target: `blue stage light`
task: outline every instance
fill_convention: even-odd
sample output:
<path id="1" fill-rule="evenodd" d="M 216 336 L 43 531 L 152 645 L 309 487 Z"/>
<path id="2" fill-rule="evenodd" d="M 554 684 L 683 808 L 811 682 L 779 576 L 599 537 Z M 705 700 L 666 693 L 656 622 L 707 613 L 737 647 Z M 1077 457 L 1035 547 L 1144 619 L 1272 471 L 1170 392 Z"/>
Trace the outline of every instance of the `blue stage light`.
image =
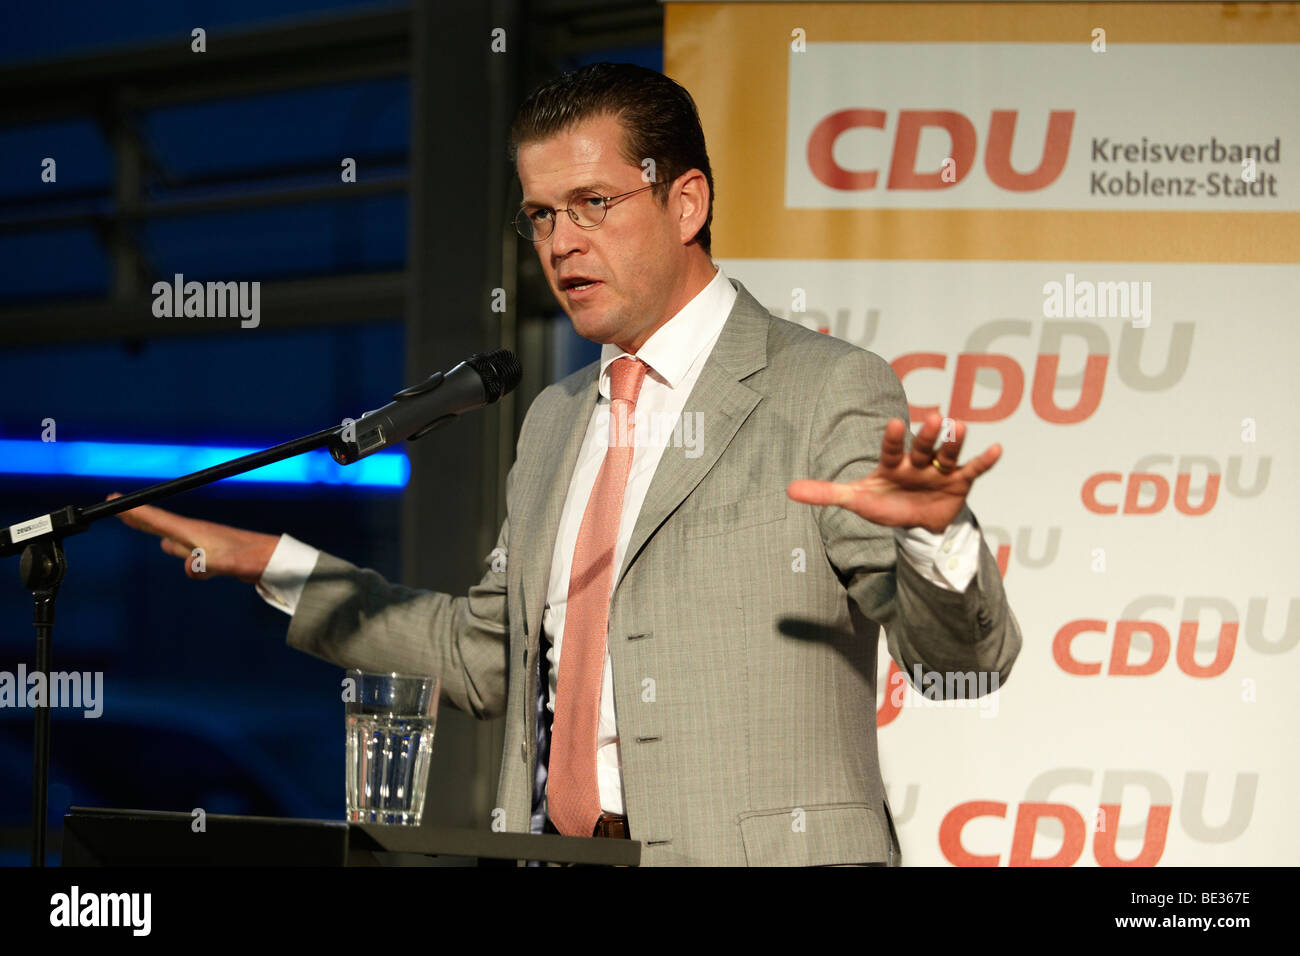
<path id="1" fill-rule="evenodd" d="M 86 477 L 115 477 L 166 480 L 199 471 L 260 450 L 248 448 L 79 441 L 0 440 L 0 475 L 72 475 Z M 287 484 L 323 484 L 402 488 L 409 482 L 410 460 L 401 452 L 378 453 L 349 466 L 340 466 L 321 449 L 222 480 Z"/>

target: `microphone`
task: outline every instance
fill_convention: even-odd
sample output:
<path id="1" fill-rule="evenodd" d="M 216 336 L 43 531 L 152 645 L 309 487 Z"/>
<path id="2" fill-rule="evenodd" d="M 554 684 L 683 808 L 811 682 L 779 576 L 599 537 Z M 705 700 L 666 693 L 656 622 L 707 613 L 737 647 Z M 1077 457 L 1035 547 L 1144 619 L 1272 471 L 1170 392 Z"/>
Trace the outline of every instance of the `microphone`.
<path id="1" fill-rule="evenodd" d="M 412 441 L 449 422 L 460 414 L 492 403 L 519 384 L 523 372 L 518 358 L 509 350 L 499 349 L 486 354 L 476 353 L 446 372 L 436 373 L 423 382 L 396 392 L 390 404 L 365 414 L 356 422 L 344 425 L 330 439 L 327 445 L 331 455 L 339 464 L 346 465 L 403 441 Z"/>

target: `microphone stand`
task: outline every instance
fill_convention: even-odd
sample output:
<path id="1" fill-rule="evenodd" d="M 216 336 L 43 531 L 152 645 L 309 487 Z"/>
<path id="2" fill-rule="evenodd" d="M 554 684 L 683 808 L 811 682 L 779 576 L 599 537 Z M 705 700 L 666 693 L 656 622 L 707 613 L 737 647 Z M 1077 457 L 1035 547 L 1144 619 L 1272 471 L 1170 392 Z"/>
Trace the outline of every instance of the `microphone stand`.
<path id="1" fill-rule="evenodd" d="M 359 445 L 355 433 L 363 426 L 366 415 L 354 423 L 336 426 L 181 477 L 158 483 L 114 499 L 80 507 L 69 505 L 59 510 L 0 530 L 0 557 L 21 552 L 20 573 L 23 588 L 32 592 L 37 643 L 36 672 L 45 691 L 35 708 L 31 866 L 43 867 L 45 863 L 50 745 L 51 648 L 57 592 L 68 567 L 62 539 L 87 531 L 93 522 L 236 475 L 326 446 L 339 464 L 350 464 L 384 444 L 384 437 L 379 429 L 363 430 L 363 444 Z M 441 385 L 446 373 L 438 372 L 425 381 L 395 394 L 395 400 L 411 399 Z M 406 440 L 414 440 L 457 417 L 445 414 Z"/>

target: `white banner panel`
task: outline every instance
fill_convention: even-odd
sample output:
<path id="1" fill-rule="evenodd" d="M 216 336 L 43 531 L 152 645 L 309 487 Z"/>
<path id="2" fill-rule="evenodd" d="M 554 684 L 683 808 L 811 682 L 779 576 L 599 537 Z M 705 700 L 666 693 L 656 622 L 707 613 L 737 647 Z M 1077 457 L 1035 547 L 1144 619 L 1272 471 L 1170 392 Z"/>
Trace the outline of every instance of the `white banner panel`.
<path id="1" fill-rule="evenodd" d="M 787 127 L 785 206 L 804 208 L 976 208 L 1218 210 L 1300 210 L 1300 115 L 1293 99 L 1260 93 L 1300 85 L 1300 47 L 1293 44 L 1219 45 L 1116 44 L 1100 54 L 1086 44 L 808 43 L 803 53 L 790 53 Z M 1187 78 L 1209 69 L 1215 81 L 1189 90 Z M 1135 90 L 1148 102 L 1162 104 L 1159 110 L 1133 109 Z M 1252 181 L 1241 175 L 1253 159 Z"/>

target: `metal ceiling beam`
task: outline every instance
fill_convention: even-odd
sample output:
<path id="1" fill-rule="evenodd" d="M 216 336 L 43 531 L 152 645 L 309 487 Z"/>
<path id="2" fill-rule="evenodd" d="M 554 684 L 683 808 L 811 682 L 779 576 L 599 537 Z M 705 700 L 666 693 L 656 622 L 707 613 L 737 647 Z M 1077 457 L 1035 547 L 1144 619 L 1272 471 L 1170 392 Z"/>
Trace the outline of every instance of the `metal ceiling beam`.
<path id="1" fill-rule="evenodd" d="M 394 194 L 405 194 L 410 186 L 406 176 L 397 176 L 362 183 L 252 191 L 242 194 L 196 199 L 182 199 L 161 201 L 135 200 L 124 201 L 111 213 L 82 212 L 59 214 L 0 222 L 0 234 L 33 232 L 43 230 L 150 221 L 179 216 L 193 216 L 216 213 L 333 201 L 348 201 Z"/>
<path id="2" fill-rule="evenodd" d="M 149 44 L 108 53 L 0 67 L 0 126 L 46 122 L 111 113 L 120 107 L 149 108 L 202 100 L 409 73 L 410 63 L 410 11 L 400 10 L 290 23 L 237 32 L 208 32 L 205 53 L 191 52 L 189 35 L 179 35 L 171 42 Z"/>
<path id="3" fill-rule="evenodd" d="M 0 309 L 0 347 L 30 346 L 61 342 L 212 333 L 222 321 L 221 329 L 239 328 L 237 318 L 211 319 L 153 316 L 151 294 L 142 294 L 126 300 L 68 300 Z M 407 307 L 407 278 L 404 272 L 381 273 L 262 282 L 260 289 L 261 326 L 248 332 L 359 322 L 402 319 Z"/>

